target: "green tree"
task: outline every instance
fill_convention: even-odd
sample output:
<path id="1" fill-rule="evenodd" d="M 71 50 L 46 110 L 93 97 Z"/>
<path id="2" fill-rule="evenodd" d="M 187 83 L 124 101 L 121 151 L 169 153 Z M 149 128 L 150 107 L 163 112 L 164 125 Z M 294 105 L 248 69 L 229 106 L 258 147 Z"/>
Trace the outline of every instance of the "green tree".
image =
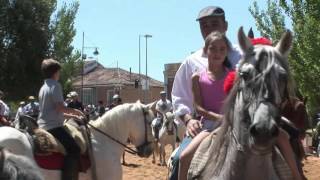
<path id="1" fill-rule="evenodd" d="M 52 29 L 51 27 L 53 33 L 52 42 L 51 57 L 58 60 L 62 65 L 61 76 L 60 80 L 63 86 L 64 93 L 70 92 L 71 88 L 72 77 L 74 77 L 81 67 L 81 63 L 79 63 L 79 59 L 81 55 L 79 51 L 74 51 L 74 47 L 71 44 L 75 35 L 76 35 L 76 31 L 74 27 L 74 23 L 79 6 L 79 2 L 76 1 L 68 5 L 65 2 L 62 6 L 57 12 L 52 24 Z"/>
<path id="2" fill-rule="evenodd" d="M 74 26 L 75 17 L 79 6 L 78 2 L 71 3 L 70 5 L 65 4 L 56 12 L 57 4 L 56 0 L 0 0 L 0 89 L 7 93 L 7 97 L 12 100 L 22 99 L 29 95 L 37 95 L 42 82 L 42 77 L 40 69 L 41 62 L 44 58 L 51 57 L 59 60 L 63 64 L 62 73 L 62 84 L 67 86 L 70 79 L 77 70 L 77 60 L 80 56 L 79 52 L 75 51 L 71 43 L 76 33 Z"/>
<path id="3" fill-rule="evenodd" d="M 320 99 L 320 50 L 320 25 L 319 21 L 320 17 L 320 0 L 302 0 L 298 1 L 294 0 L 268 0 L 266 10 L 260 10 L 257 2 L 255 0 L 249 9 L 256 22 L 257 27 L 262 36 L 270 37 L 273 40 L 278 40 L 285 29 L 292 29 L 294 36 L 294 41 L 291 53 L 289 59 L 290 66 L 298 89 L 302 94 L 303 96 L 308 98 L 307 105 L 309 112 L 314 113 L 315 111 L 319 111 Z"/>
<path id="4" fill-rule="evenodd" d="M 21 97 L 29 95 L 33 95 L 37 92 L 42 81 L 41 78 L 40 65 L 43 58 L 45 58 L 48 53 L 48 49 L 50 42 L 51 36 L 49 28 L 50 22 L 50 16 L 55 9 L 56 4 L 56 0 L 14 0 L 16 1 L 8 0 L 1 0 L 0 5 L 0 17 L 1 21 L 0 26 L 0 55 L 1 59 L 0 78 L 0 88 L 7 92 L 9 97 L 14 98 Z"/>

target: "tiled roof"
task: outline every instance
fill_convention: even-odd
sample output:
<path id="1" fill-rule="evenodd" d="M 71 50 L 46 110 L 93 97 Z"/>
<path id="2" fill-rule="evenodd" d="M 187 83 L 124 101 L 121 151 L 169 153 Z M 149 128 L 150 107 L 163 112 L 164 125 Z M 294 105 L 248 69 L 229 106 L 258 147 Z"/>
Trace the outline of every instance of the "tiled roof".
<path id="1" fill-rule="evenodd" d="M 84 75 L 83 84 L 85 86 L 90 86 L 94 85 L 97 86 L 101 85 L 105 86 L 122 85 L 133 85 L 135 81 L 135 79 L 139 79 L 139 74 L 130 72 L 120 68 L 106 68 L 102 66 L 102 65 L 98 63 L 98 66 L 86 74 Z M 153 79 L 149 77 L 150 85 L 150 86 L 163 87 L 163 82 Z M 73 82 L 73 86 L 81 86 L 82 81 L 82 77 L 78 75 Z M 141 79 L 142 79 L 146 78 L 144 77 L 146 76 L 141 74 Z"/>

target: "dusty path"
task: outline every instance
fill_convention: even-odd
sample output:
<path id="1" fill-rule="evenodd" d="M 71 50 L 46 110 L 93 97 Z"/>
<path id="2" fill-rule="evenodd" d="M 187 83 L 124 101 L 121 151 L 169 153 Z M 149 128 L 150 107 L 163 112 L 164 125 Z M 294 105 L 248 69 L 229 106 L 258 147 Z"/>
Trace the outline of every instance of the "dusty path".
<path id="1" fill-rule="evenodd" d="M 167 178 L 167 168 L 163 166 L 155 165 L 157 164 L 152 164 L 152 157 L 146 158 L 147 159 L 137 157 L 130 154 L 126 153 L 126 161 L 128 164 L 127 166 L 123 166 L 123 175 L 124 173 L 123 179 L 126 180 L 166 180 Z M 320 158 L 310 156 L 305 160 L 304 165 L 304 172 L 308 180 L 320 180 Z M 167 154 L 170 154 L 170 146 L 166 147 Z"/>

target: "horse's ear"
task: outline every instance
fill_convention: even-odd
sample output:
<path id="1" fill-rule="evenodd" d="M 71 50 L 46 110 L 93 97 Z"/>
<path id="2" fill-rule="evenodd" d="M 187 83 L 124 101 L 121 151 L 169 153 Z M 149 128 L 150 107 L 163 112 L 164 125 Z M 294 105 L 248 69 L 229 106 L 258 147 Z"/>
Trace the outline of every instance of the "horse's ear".
<path id="1" fill-rule="evenodd" d="M 276 48 L 280 53 L 286 57 L 287 57 L 290 51 L 292 43 L 293 38 L 292 34 L 288 29 L 282 36 L 279 42 L 277 43 Z"/>
<path id="2" fill-rule="evenodd" d="M 238 34 L 238 39 L 241 50 L 245 53 L 249 51 L 253 47 L 252 44 L 248 38 L 245 34 L 243 30 L 243 29 L 242 25 L 239 29 Z"/>
<path id="3" fill-rule="evenodd" d="M 146 108 L 150 110 L 155 114 L 156 114 L 156 108 L 155 110 L 157 101 L 155 101 L 146 105 Z"/>

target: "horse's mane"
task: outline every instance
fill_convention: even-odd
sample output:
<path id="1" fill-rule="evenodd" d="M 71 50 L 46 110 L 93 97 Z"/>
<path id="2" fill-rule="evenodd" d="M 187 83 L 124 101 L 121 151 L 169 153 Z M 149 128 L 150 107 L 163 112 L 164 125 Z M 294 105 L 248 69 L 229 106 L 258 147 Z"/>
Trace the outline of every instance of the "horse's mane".
<path id="1" fill-rule="evenodd" d="M 129 118 L 127 113 L 130 111 L 132 112 L 136 112 L 140 107 L 141 110 L 141 106 L 140 103 L 127 103 L 119 105 L 108 111 L 101 117 L 96 120 L 92 121 L 90 121 L 90 124 L 100 129 L 105 129 L 107 128 L 106 125 L 111 123 L 113 121 L 118 121 L 120 120 Z M 124 118 L 123 116 L 128 116 Z"/>
<path id="2" fill-rule="evenodd" d="M 207 163 L 207 170 L 214 173 L 213 175 L 217 176 L 220 172 L 226 163 L 229 163 L 226 165 L 234 169 L 242 169 L 240 166 L 239 161 L 226 161 L 227 157 L 228 150 L 232 136 L 231 133 L 233 126 L 234 116 L 237 99 L 240 97 L 238 93 L 241 88 L 246 90 L 245 96 L 242 94 L 246 100 L 244 103 L 242 111 L 237 115 L 239 121 L 245 120 L 246 116 L 244 109 L 253 104 L 249 103 L 257 103 L 259 96 L 260 98 L 263 94 L 262 90 L 265 83 L 269 83 L 271 89 L 278 89 L 278 84 L 274 81 L 279 77 L 275 77 L 277 73 L 273 73 L 276 59 L 283 58 L 271 47 L 266 47 L 259 45 L 254 48 L 263 48 L 267 53 L 269 58 L 268 62 L 261 73 L 254 78 L 250 83 L 252 87 L 246 88 L 243 83 L 237 76 L 233 87 L 226 99 L 223 107 L 224 113 L 224 118 L 223 123 L 219 132 L 212 143 L 211 158 Z M 287 83 L 285 86 L 285 97 L 280 97 L 280 94 L 275 93 L 273 99 L 279 99 L 283 98 L 288 99 L 289 97 L 294 95 L 293 87 L 293 83 L 287 60 L 281 60 L 277 62 L 279 62 L 282 68 L 284 68 L 287 73 Z M 242 59 L 240 64 L 240 68 L 243 64 L 244 60 Z M 240 136 L 241 136 L 241 132 L 238 132 Z M 209 163 L 209 161 L 213 162 L 215 163 Z M 245 56 L 244 58 L 249 58 Z M 238 165 L 238 167 L 234 167 Z"/>

